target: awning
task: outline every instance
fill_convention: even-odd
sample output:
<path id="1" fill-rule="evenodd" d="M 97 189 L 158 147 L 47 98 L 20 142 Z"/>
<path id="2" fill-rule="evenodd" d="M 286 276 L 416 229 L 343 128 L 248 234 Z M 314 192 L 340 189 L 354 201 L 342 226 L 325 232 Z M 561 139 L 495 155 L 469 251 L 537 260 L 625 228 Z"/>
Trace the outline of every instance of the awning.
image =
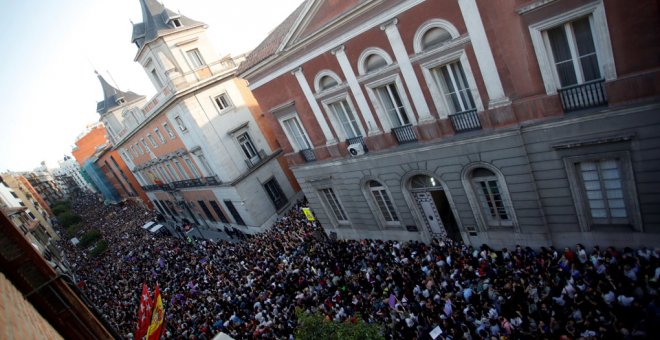
<path id="1" fill-rule="evenodd" d="M 161 229 L 162 227 L 163 229 L 163 225 L 159 224 L 155 225 L 152 229 L 151 227 L 150 232 L 154 233 Z"/>
<path id="2" fill-rule="evenodd" d="M 142 226 L 143 229 L 148 229 L 154 224 L 156 223 L 152 221 L 147 222 L 145 225 Z"/>

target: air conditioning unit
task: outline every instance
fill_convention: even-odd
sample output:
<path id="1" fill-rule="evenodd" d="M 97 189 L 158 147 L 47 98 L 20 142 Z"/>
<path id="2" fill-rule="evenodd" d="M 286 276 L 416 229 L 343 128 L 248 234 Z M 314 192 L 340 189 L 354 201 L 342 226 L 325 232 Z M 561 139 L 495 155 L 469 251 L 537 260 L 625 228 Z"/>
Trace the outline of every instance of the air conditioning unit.
<path id="1" fill-rule="evenodd" d="M 357 156 L 365 154 L 365 150 L 364 146 L 360 143 L 356 143 L 354 144 L 350 144 L 348 147 L 348 152 L 349 152 L 351 156 Z"/>

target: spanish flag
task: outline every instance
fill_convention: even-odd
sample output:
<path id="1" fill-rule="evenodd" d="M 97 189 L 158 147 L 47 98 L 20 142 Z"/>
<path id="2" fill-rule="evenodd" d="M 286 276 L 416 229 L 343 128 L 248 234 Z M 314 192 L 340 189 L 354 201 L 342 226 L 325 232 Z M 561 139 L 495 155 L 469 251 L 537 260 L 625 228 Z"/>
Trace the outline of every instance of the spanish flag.
<path id="1" fill-rule="evenodd" d="M 158 340 L 164 330 L 164 309 L 161 296 L 158 285 L 156 282 L 153 311 L 152 314 L 151 323 L 149 326 L 147 333 L 147 340 Z"/>

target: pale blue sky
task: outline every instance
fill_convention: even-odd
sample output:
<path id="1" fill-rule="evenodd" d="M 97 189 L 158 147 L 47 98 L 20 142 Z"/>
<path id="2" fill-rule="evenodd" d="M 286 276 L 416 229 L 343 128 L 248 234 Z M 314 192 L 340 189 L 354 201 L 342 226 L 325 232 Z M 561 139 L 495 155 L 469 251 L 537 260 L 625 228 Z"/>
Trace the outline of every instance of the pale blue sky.
<path id="1" fill-rule="evenodd" d="M 19 171 L 34 169 L 44 159 L 50 167 L 57 167 L 57 160 L 70 153 L 76 138 L 88 124 L 98 121 L 95 103 L 102 98 L 102 91 L 93 70 L 97 70 L 124 90 L 129 90 L 151 97 L 155 91 L 141 67 L 133 61 L 137 48 L 130 42 L 132 27 L 129 20 L 142 22 L 139 0 L 0 0 L 0 42 L 4 51 L 0 60 L 0 142 L 0 172 L 7 170 Z M 166 0 L 164 6 L 209 25 L 209 36 L 218 53 L 235 55 L 254 48 L 278 24 L 304 0 L 240 0 L 236 1 L 216 0 Z"/>

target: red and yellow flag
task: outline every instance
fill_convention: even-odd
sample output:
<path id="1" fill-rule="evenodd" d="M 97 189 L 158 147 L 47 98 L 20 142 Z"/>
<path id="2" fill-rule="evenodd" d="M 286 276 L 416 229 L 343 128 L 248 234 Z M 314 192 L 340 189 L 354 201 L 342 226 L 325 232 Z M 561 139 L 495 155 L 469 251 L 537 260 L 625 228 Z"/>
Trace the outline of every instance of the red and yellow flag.
<path id="1" fill-rule="evenodd" d="M 158 284 L 156 284 L 154 299 L 153 313 L 152 314 L 151 323 L 149 326 L 147 333 L 147 340 L 157 340 L 159 339 L 164 327 L 164 309 L 161 296 L 159 289 Z"/>
<path id="2" fill-rule="evenodd" d="M 147 287 L 145 283 L 143 283 L 142 293 L 140 299 L 140 305 L 138 313 L 138 325 L 134 337 L 135 340 L 142 339 L 146 335 L 150 322 L 152 314 L 153 302 L 149 296 Z"/>

